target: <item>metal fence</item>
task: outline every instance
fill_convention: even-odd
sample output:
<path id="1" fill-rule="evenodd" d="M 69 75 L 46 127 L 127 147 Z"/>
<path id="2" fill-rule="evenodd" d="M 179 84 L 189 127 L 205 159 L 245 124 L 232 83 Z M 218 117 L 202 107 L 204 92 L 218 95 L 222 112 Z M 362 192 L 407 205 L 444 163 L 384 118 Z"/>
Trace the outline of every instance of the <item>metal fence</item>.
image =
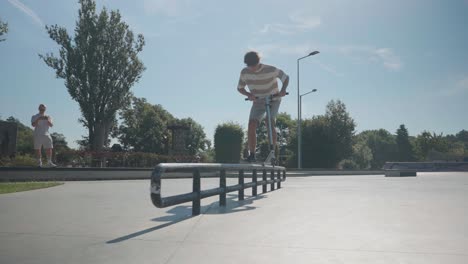
<path id="1" fill-rule="evenodd" d="M 286 180 L 286 168 L 278 166 L 265 166 L 254 164 L 230 164 L 208 163 L 160 163 L 154 170 L 151 177 L 151 199 L 154 205 L 159 208 L 163 208 L 187 202 L 192 202 L 192 215 L 200 215 L 201 199 L 214 196 L 219 195 L 219 206 L 226 206 L 226 193 L 238 191 L 238 200 L 244 200 L 244 190 L 248 188 L 252 188 L 252 196 L 257 196 L 257 187 L 262 185 L 262 193 L 266 193 L 268 184 L 271 191 L 275 190 L 275 184 L 277 189 L 281 188 L 281 182 Z M 161 180 L 165 173 L 192 173 L 192 192 L 165 197 L 161 196 L 162 184 Z M 219 179 L 219 187 L 205 190 L 201 190 L 201 179 L 204 173 L 215 174 Z M 227 187 L 226 181 L 227 173 L 237 172 L 238 184 Z M 252 178 L 251 182 L 245 182 L 246 178 Z M 261 180 L 257 179 L 261 175 Z"/>

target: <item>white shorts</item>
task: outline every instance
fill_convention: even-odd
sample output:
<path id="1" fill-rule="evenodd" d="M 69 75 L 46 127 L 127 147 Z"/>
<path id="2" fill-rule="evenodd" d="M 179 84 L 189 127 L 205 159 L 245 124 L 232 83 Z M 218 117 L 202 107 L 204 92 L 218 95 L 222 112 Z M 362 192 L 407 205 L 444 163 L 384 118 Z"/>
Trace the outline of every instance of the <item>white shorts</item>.
<path id="1" fill-rule="evenodd" d="M 53 147 L 52 139 L 50 135 L 34 135 L 34 149 L 41 149 L 42 145 L 45 149 L 52 149 Z"/>
<path id="2" fill-rule="evenodd" d="M 264 118 L 266 113 L 265 102 L 264 100 L 260 100 L 253 102 L 250 113 L 249 120 L 257 120 L 259 123 Z M 277 116 L 281 100 L 274 100 L 276 101 L 271 101 L 270 105 L 270 109 L 271 119 L 275 120 L 276 116 Z"/>

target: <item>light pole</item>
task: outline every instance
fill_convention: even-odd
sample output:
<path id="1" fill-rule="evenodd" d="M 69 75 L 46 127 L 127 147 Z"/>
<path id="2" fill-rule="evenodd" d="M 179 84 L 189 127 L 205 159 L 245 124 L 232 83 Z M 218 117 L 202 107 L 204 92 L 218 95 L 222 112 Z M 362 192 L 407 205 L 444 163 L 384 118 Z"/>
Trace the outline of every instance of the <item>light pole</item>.
<path id="1" fill-rule="evenodd" d="M 319 51 L 313 51 L 307 55 L 298 59 L 297 60 L 297 85 L 298 105 L 298 118 L 297 125 L 298 133 L 297 131 L 298 143 L 298 169 L 302 169 L 302 150 L 301 123 L 301 104 L 300 83 L 300 73 L 299 68 L 300 64 L 299 63 L 302 59 L 315 55 L 319 53 Z"/>
<path id="2" fill-rule="evenodd" d="M 299 129 L 301 129 L 302 115 L 302 97 L 306 95 L 317 91 L 317 89 L 314 89 L 310 91 L 301 95 L 300 94 L 299 104 L 300 108 L 299 106 Z M 301 162 L 299 163 L 298 161 L 298 168 L 301 168 L 302 166 L 302 135 L 300 134 L 298 141 L 299 142 L 298 159 Z"/>

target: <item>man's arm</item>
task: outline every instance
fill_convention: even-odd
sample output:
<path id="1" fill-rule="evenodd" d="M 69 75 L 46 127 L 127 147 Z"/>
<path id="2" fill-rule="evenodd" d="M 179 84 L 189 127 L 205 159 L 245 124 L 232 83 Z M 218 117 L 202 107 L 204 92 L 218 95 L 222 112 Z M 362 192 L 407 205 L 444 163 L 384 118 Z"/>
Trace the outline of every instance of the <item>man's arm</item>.
<path id="1" fill-rule="evenodd" d="M 240 76 L 237 89 L 239 92 L 240 93 L 245 96 L 248 97 L 249 100 L 253 101 L 255 100 L 255 96 L 251 93 L 245 90 L 246 84 L 242 77 L 242 72 Z"/>
<path id="2" fill-rule="evenodd" d="M 31 122 L 32 126 L 35 127 L 36 127 L 38 122 L 40 118 L 41 117 L 37 117 L 35 120 L 33 115 Z"/>
<path id="3" fill-rule="evenodd" d="M 240 88 L 242 89 L 238 89 L 239 93 L 240 93 L 245 96 L 248 97 L 249 100 L 253 101 L 255 100 L 255 96 L 251 93 L 245 90 L 245 88 Z"/>
<path id="4" fill-rule="evenodd" d="M 53 127 L 53 125 L 52 118 L 49 116 L 47 116 L 47 121 L 49 126 L 52 127 Z"/>
<path id="5" fill-rule="evenodd" d="M 282 97 L 286 95 L 286 90 L 288 86 L 289 82 L 289 76 L 286 76 L 286 77 L 284 81 L 282 81 L 282 87 L 279 93 L 280 94 L 278 95 Z"/>

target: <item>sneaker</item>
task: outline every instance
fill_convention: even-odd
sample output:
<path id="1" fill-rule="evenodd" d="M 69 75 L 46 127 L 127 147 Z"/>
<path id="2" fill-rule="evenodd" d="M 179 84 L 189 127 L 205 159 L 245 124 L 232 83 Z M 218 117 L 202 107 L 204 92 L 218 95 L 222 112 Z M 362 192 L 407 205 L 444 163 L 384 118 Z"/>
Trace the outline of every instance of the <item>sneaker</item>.
<path id="1" fill-rule="evenodd" d="M 256 162 L 255 154 L 251 154 L 247 157 L 246 161 L 249 162 Z"/>
<path id="2" fill-rule="evenodd" d="M 56 167 L 58 166 L 50 161 L 47 163 L 48 168 L 49 167 Z"/>
<path id="3" fill-rule="evenodd" d="M 42 168 L 43 166 L 42 162 L 40 159 L 38 162 L 38 167 Z"/>

